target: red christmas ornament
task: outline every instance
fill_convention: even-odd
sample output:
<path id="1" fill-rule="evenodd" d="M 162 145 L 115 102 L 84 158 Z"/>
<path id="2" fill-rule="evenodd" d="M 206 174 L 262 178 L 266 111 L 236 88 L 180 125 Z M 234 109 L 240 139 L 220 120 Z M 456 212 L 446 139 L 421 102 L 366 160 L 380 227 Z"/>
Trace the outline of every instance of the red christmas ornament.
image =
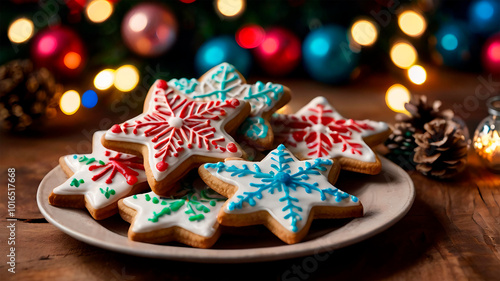
<path id="1" fill-rule="evenodd" d="M 288 74 L 298 66 L 301 56 L 301 44 L 297 36 L 285 29 L 281 28 L 274 28 L 267 30 L 263 41 L 255 50 L 255 57 L 262 68 L 269 74 L 278 76 L 282 76 Z"/>
<path id="2" fill-rule="evenodd" d="M 499 74 L 500 72 L 500 33 L 497 33 L 489 38 L 484 45 L 482 51 L 482 63 L 485 70 L 492 73 Z"/>
<path id="3" fill-rule="evenodd" d="M 121 32 L 125 45 L 134 52 L 142 56 L 149 57 L 153 57 L 158 56 L 164 53 L 172 47 L 176 40 L 178 26 L 176 18 L 169 8 L 162 4 L 158 3 L 140 3 L 131 9 L 125 16 L 122 22 L 121 28 Z"/>
<path id="4" fill-rule="evenodd" d="M 39 32 L 32 41 L 31 50 L 31 56 L 36 65 L 40 67 L 45 67 L 59 76 L 69 77 L 73 77 L 79 74 L 83 70 L 87 58 L 85 48 L 82 41 L 76 32 L 66 27 L 58 26 L 45 29 Z"/>

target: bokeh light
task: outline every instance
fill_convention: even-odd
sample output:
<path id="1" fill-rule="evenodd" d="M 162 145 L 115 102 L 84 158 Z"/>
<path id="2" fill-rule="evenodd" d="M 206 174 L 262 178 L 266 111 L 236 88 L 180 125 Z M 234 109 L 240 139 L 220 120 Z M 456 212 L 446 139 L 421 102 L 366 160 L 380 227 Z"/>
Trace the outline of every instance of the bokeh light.
<path id="1" fill-rule="evenodd" d="M 418 55 L 417 56 L 417 51 L 415 49 L 411 44 L 403 42 L 399 42 L 399 43 L 394 44 L 391 49 L 390 54 L 391 59 L 395 65 L 401 68 L 406 69 L 413 65 L 417 59 Z"/>
<path id="2" fill-rule="evenodd" d="M 373 44 L 376 40 L 378 36 L 378 32 L 377 28 L 373 22 L 366 20 L 357 20 L 351 28 L 351 35 L 354 41 L 359 44 L 363 46 L 368 46 Z"/>
<path id="3" fill-rule="evenodd" d="M 71 115 L 77 112 L 80 106 L 80 96 L 78 92 L 74 90 L 69 90 L 62 94 L 59 104 L 61 110 L 64 114 L 69 115 Z"/>
<path id="4" fill-rule="evenodd" d="M 412 82 L 415 84 L 419 85 L 423 84 L 426 80 L 427 79 L 427 75 L 426 71 L 422 66 L 418 65 L 413 65 L 413 66 L 409 68 L 407 73 L 410 80 Z"/>
<path id="5" fill-rule="evenodd" d="M 422 35 L 425 30 L 427 26 L 426 20 L 421 14 L 414 11 L 408 10 L 410 11 L 405 11 L 398 16 L 398 22 L 399 26 L 404 33 L 410 36 L 416 37 Z"/>
<path id="6" fill-rule="evenodd" d="M 387 90 L 385 99 L 387 105 L 392 111 L 408 114 L 407 110 L 405 109 L 404 105 L 410 101 L 410 94 L 407 88 L 400 84 L 394 84 Z"/>
<path id="7" fill-rule="evenodd" d="M 500 62 L 500 42 L 493 42 L 487 49 L 487 54 L 491 61 L 492 60 L 494 62 Z"/>
<path id="8" fill-rule="evenodd" d="M 101 90 L 105 90 L 109 88 L 113 85 L 115 78 L 115 71 L 111 69 L 104 69 L 97 74 L 94 79 L 94 85 L 97 89 Z"/>
<path id="9" fill-rule="evenodd" d="M 69 52 L 64 56 L 63 61 L 64 64 L 67 68 L 71 69 L 75 69 L 79 67 L 81 63 L 81 55 L 75 52 Z"/>
<path id="10" fill-rule="evenodd" d="M 216 6 L 221 15 L 228 17 L 233 17 L 238 15 L 241 14 L 245 7 L 245 1 L 243 0 L 216 0 Z"/>
<path id="11" fill-rule="evenodd" d="M 135 32 L 139 32 L 145 29 L 148 23 L 148 19 L 146 15 L 143 13 L 136 13 L 130 18 L 129 25 L 130 29 Z"/>
<path id="12" fill-rule="evenodd" d="M 442 47 L 446 50 L 451 51 L 455 50 L 458 46 L 458 41 L 457 37 L 453 34 L 447 34 L 442 37 L 441 42 Z"/>
<path id="13" fill-rule="evenodd" d="M 57 43 L 56 39 L 52 36 L 51 35 L 47 35 L 40 40 L 38 46 L 39 52 L 42 54 L 52 54 L 57 48 Z"/>
<path id="14" fill-rule="evenodd" d="M 116 70 L 115 75 L 114 84 L 117 89 L 121 91 L 126 92 L 133 90 L 135 88 L 139 81 L 139 73 L 136 67 L 132 65 L 125 65 L 120 67 Z"/>
<path id="15" fill-rule="evenodd" d="M 278 40 L 274 37 L 269 37 L 265 39 L 262 44 L 262 49 L 264 53 L 269 54 L 273 54 L 278 50 L 279 44 Z"/>
<path id="16" fill-rule="evenodd" d="M 24 18 L 20 18 L 11 23 L 11 24 L 8 29 L 8 37 L 11 42 L 16 43 L 21 43 L 25 42 L 31 38 L 34 32 L 34 26 L 32 21 L 28 19 Z"/>
<path id="17" fill-rule="evenodd" d="M 105 0 L 95 0 L 90 2 L 87 6 L 86 11 L 87 16 L 89 20 L 95 23 L 99 23 L 103 22 L 108 19 L 111 15 L 113 11 L 113 7 L 111 3 Z"/>
<path id="18" fill-rule="evenodd" d="M 81 102 L 84 107 L 88 108 L 92 108 L 96 106 L 98 101 L 98 96 L 96 92 L 92 90 L 86 90 L 88 91 L 84 92 L 81 98 Z"/>
<path id="19" fill-rule="evenodd" d="M 241 27 L 237 32 L 236 35 L 236 42 L 243 48 L 249 49 L 254 48 L 260 45 L 263 41 L 265 37 L 265 33 L 264 29 L 260 26 L 255 24 L 252 24 Z"/>

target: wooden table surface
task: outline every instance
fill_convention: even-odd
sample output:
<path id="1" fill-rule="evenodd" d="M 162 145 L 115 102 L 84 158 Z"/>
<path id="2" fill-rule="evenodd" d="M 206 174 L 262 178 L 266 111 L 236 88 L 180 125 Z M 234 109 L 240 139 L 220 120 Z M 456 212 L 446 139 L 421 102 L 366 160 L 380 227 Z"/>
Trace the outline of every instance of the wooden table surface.
<path id="1" fill-rule="evenodd" d="M 0 208 L 2 223 L 0 234 L 0 280 L 16 279 L 21 280 L 138 280 L 149 279 L 182 280 L 216 279 L 220 280 L 255 279 L 285 280 L 366 279 L 453 280 L 500 280 L 500 176 L 485 169 L 473 152 L 469 152 L 469 164 L 464 173 L 450 181 L 439 181 L 427 178 L 415 172 L 409 172 L 416 188 L 416 199 L 409 213 L 399 222 L 384 232 L 362 242 L 324 255 L 321 260 L 304 257 L 263 263 L 239 264 L 202 264 L 142 258 L 113 252 L 91 246 L 70 237 L 46 221 L 37 208 L 35 197 L 38 186 L 45 174 L 57 165 L 59 156 L 71 153 L 84 153 L 90 150 L 89 141 L 92 131 L 108 128 L 112 122 L 120 122 L 132 116 L 137 112 L 121 110 L 119 116 L 104 108 L 100 110 L 80 110 L 75 116 L 54 120 L 45 132 L 38 132 L 27 135 L 0 135 L 0 182 L 2 186 Z M 308 80 L 277 80 L 293 89 L 294 95 L 289 105 L 291 110 L 297 110 L 315 96 L 325 95 L 343 115 L 355 119 L 371 118 L 393 123 L 395 114 L 386 107 L 384 99 L 385 89 L 399 81 L 384 74 L 373 74 L 348 85 L 332 87 Z M 460 73 L 430 69 L 428 82 L 422 86 L 409 87 L 413 94 L 425 94 L 431 99 L 441 99 L 445 107 L 459 109 L 472 134 L 479 121 L 486 116 L 485 99 L 500 89 L 500 79 L 475 73 Z M 7 273 L 6 257 L 9 247 L 6 241 L 9 235 L 7 224 L 7 168 L 16 168 L 16 274 Z M 398 77 L 406 84 L 404 77 Z"/>

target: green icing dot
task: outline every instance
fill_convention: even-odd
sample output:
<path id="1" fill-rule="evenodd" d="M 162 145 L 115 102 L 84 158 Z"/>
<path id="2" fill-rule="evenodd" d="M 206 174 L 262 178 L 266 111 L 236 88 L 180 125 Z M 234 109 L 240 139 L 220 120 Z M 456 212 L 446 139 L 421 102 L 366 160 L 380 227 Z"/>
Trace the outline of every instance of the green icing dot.
<path id="1" fill-rule="evenodd" d="M 146 201 L 150 201 L 151 199 L 150 195 L 148 194 L 146 194 L 145 197 Z"/>
<path id="2" fill-rule="evenodd" d="M 158 204 L 159 203 L 159 199 L 156 197 L 155 196 L 152 200 L 152 201 L 154 204 Z"/>
<path id="3" fill-rule="evenodd" d="M 137 195 L 133 195 L 133 199 L 137 199 Z"/>

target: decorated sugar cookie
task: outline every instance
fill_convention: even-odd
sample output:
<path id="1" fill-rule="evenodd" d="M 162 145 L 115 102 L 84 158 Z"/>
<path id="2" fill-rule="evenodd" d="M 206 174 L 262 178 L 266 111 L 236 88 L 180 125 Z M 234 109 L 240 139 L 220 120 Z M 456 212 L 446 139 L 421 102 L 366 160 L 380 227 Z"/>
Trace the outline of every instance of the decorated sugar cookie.
<path id="1" fill-rule="evenodd" d="M 64 207 L 87 208 L 94 219 L 99 220 L 104 219 L 118 212 L 117 205 L 118 200 L 125 197 L 148 189 L 142 159 L 136 156 L 108 150 L 103 147 L 101 143 L 101 138 L 106 131 L 97 131 L 93 137 L 93 152 L 90 154 L 77 154 L 64 156 L 60 158 L 60 164 L 62 168 L 69 177 L 64 183 L 54 188 L 49 198 L 50 205 Z"/>
<path id="2" fill-rule="evenodd" d="M 202 179 L 212 188 L 219 193 L 229 198 L 220 211 L 218 219 L 222 225 L 235 226 L 243 226 L 259 224 L 263 224 L 282 240 L 290 244 L 300 242 L 307 233 L 314 218 L 343 218 L 358 217 L 363 215 L 363 208 L 358 198 L 342 191 L 333 186 L 330 182 L 336 180 L 339 170 L 336 160 L 325 158 L 317 158 L 313 160 L 299 161 L 282 144 L 277 149 L 273 150 L 261 162 L 252 162 L 241 160 L 229 160 L 217 163 L 209 163 L 199 167 L 199 173 Z"/>
<path id="3" fill-rule="evenodd" d="M 165 197 L 161 197 L 152 192 L 134 195 L 126 198 L 119 201 L 120 216 L 131 224 L 128 234 L 129 239 L 136 241 L 155 243 L 163 243 L 171 241 L 177 241 L 194 247 L 205 248 L 209 248 L 216 242 L 220 235 L 219 225 L 217 221 L 217 215 L 226 199 L 210 189 L 198 178 L 193 182 L 192 179 L 185 179 L 181 184 L 181 188 L 174 197 L 169 198 Z"/>
<path id="4" fill-rule="evenodd" d="M 358 121 L 344 118 L 332 107 L 324 97 L 316 97 L 296 113 L 288 115 L 273 115 L 272 125 L 276 135 L 277 142 L 283 142 L 291 152 L 301 159 L 312 159 L 323 157 L 339 160 L 342 169 L 369 174 L 378 174 L 381 169 L 381 163 L 371 147 L 381 143 L 387 138 L 391 131 L 386 123 L 367 120 Z"/>
<path id="5" fill-rule="evenodd" d="M 144 113 L 121 124 L 115 125 L 107 131 L 102 141 L 104 146 L 114 150 L 143 155 L 148 182 L 154 192 L 160 195 L 169 195 L 170 190 L 174 187 L 176 182 L 189 172 L 193 168 L 198 167 L 201 163 L 218 161 L 227 157 L 244 157 L 244 152 L 227 132 L 235 130 L 247 116 L 251 110 L 248 103 L 234 99 L 228 99 L 224 101 L 194 101 L 184 95 L 175 95 L 164 80 L 158 80 L 152 87 L 145 103 L 145 109 Z"/>
<path id="6" fill-rule="evenodd" d="M 239 134 L 248 142 L 262 149 L 271 149 L 272 147 L 274 138 L 272 128 L 270 127 L 269 120 L 273 112 L 286 104 L 291 98 L 290 91 L 287 87 L 269 82 L 265 84 L 259 81 L 254 84 L 246 84 L 245 78 L 231 65 L 227 63 L 223 63 L 214 67 L 206 73 L 198 80 L 193 78 L 189 80 L 185 78 L 179 79 L 173 79 L 168 82 L 170 86 L 194 99 L 207 101 L 214 100 L 220 100 L 224 101 L 231 98 L 235 98 L 250 103 L 252 108 L 250 117 L 246 119 L 239 130 Z"/>

